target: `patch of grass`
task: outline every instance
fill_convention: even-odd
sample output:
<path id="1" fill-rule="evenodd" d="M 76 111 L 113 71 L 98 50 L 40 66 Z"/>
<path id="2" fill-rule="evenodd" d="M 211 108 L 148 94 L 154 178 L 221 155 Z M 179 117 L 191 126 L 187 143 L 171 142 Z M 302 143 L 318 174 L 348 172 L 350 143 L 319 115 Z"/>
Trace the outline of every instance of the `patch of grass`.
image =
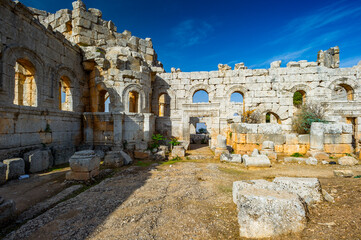
<path id="1" fill-rule="evenodd" d="M 298 152 L 295 152 L 297 153 L 293 153 L 293 154 L 289 156 L 294 157 L 304 157 L 304 155 L 303 155 Z"/>
<path id="2" fill-rule="evenodd" d="M 169 165 L 174 164 L 183 160 L 181 158 L 177 156 L 177 157 L 174 158 L 166 162 L 159 163 L 162 165 Z"/>
<path id="3" fill-rule="evenodd" d="M 352 157 L 353 156 L 349 153 L 345 153 L 346 156 Z"/>
<path id="4" fill-rule="evenodd" d="M 147 162 L 139 161 L 135 163 L 136 166 L 145 167 L 147 167 L 151 165 L 153 163 L 151 162 Z"/>
<path id="5" fill-rule="evenodd" d="M 58 165 L 53 167 L 48 170 L 48 172 L 52 172 L 64 170 L 64 169 L 69 167 L 69 163 L 65 163 L 65 164 Z"/>

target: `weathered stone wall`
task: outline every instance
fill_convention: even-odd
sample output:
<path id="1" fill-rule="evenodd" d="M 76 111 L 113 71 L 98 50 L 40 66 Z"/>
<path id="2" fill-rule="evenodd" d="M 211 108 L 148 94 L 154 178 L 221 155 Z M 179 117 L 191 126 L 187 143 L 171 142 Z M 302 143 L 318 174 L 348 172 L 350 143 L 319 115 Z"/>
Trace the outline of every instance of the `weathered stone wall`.
<path id="1" fill-rule="evenodd" d="M 310 150 L 325 152 L 334 156 L 341 156 L 347 153 L 351 153 L 354 151 L 353 144 L 353 128 L 352 124 L 341 123 L 337 124 L 327 123 L 317 123 L 312 126 L 311 134 L 300 134 L 283 132 L 279 124 L 264 123 L 262 124 L 233 123 L 229 125 L 229 130 L 227 133 L 227 145 L 232 146 L 236 153 L 243 154 L 250 154 L 255 148 L 261 150 L 263 141 L 272 141 L 274 144 L 275 152 L 289 155 L 296 153 L 306 154 Z"/>
<path id="2" fill-rule="evenodd" d="M 273 113 L 281 124 L 282 131 L 291 133 L 292 129 L 292 119 L 298 109 L 293 104 L 293 96 L 296 91 L 305 91 L 305 101 L 318 104 L 325 109 L 327 120 L 337 122 L 345 122 L 351 118 L 355 118 L 355 125 L 357 134 L 360 128 L 361 104 L 359 98 L 361 91 L 360 83 L 361 75 L 361 65 L 350 68 L 339 68 L 334 64 L 327 68 L 321 58 L 319 62 L 309 62 L 305 61 L 291 62 L 284 68 L 280 67 L 280 61 L 272 63 L 270 69 L 247 69 L 243 67 L 236 70 L 231 70 L 222 66 L 218 71 L 204 72 L 184 72 L 174 71 L 170 73 L 161 73 L 157 75 L 154 85 L 152 108 L 154 114 L 158 114 L 158 99 L 160 94 L 165 93 L 169 95 L 170 116 L 166 120 L 162 117 L 156 118 L 165 124 L 157 123 L 157 131 L 161 130 L 182 139 L 189 139 L 188 126 L 190 122 L 188 118 L 196 116 L 207 116 L 212 115 L 215 123 L 207 130 L 211 132 L 212 139 L 226 128 L 228 119 L 233 117 L 236 112 L 239 116 L 245 111 L 256 110 L 260 112 L 262 117 L 261 122 L 265 122 L 267 113 Z M 192 96 L 199 90 L 205 90 L 209 95 L 209 103 L 192 103 Z M 241 92 L 244 98 L 243 103 L 231 103 L 230 98 L 233 92 Z M 204 113 L 198 112 L 200 107 Z"/>
<path id="3" fill-rule="evenodd" d="M 0 7 L 0 78 L 0 115 L 0 159 L 18 155 L 30 149 L 41 147 L 45 145 L 55 147 L 54 151 L 65 147 L 72 149 L 82 141 L 82 118 L 81 114 L 88 102 L 87 84 L 82 64 L 81 49 L 73 45 L 62 35 L 46 28 L 35 19 L 32 12 L 20 3 L 16 3 L 9 0 L 0 0 Z M 31 66 L 34 73 L 33 77 L 35 89 L 23 89 L 34 94 L 35 104 L 30 106 L 23 106 L 14 101 L 17 90 L 15 83 L 15 70 L 17 61 L 27 62 Z M 60 110 L 59 105 L 61 100 L 59 86 L 61 76 L 65 76 L 70 80 L 69 85 L 72 102 L 72 111 Z"/>

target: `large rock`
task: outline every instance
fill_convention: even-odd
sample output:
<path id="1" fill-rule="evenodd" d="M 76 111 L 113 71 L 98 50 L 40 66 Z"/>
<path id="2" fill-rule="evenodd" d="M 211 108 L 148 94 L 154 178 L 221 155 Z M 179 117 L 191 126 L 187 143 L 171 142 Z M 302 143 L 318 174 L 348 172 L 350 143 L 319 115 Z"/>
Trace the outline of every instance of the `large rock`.
<path id="1" fill-rule="evenodd" d="M 251 157 L 255 157 L 260 155 L 259 150 L 258 149 L 254 149 L 251 155 Z"/>
<path id="2" fill-rule="evenodd" d="M 12 179 L 16 179 L 20 176 L 24 174 L 25 174 L 25 164 L 23 159 L 21 158 L 16 158 L 12 159 L 7 159 L 2 162 L 6 165 L 7 165 L 6 175 L 6 179 L 8 180 Z"/>
<path id="3" fill-rule="evenodd" d="M 229 154 L 223 153 L 222 155 L 221 153 L 220 160 L 222 162 L 228 162 L 241 163 L 243 162 L 242 157 L 242 155 L 240 154 Z"/>
<path id="4" fill-rule="evenodd" d="M 110 167 L 116 167 L 114 168 L 120 167 L 124 165 L 124 162 L 122 154 L 121 155 L 120 151 L 110 151 L 108 152 L 107 152 L 104 158 L 104 165 Z"/>
<path id="5" fill-rule="evenodd" d="M 120 151 L 120 153 L 123 158 L 124 163 L 125 165 L 129 165 L 129 164 L 133 163 L 133 159 L 126 153 L 124 151 Z"/>
<path id="6" fill-rule="evenodd" d="M 281 189 L 292 193 L 297 194 L 308 204 L 311 205 L 322 201 L 323 200 L 321 190 L 321 185 L 318 179 L 316 178 L 301 178 L 281 177 L 277 177 L 272 181 L 279 187 L 276 189 Z"/>
<path id="7" fill-rule="evenodd" d="M 66 179 L 69 180 L 73 180 L 86 181 L 98 175 L 99 174 L 100 158 L 101 157 L 97 156 L 93 150 L 83 150 L 85 151 L 76 152 L 69 160 L 71 171 L 66 174 Z"/>
<path id="8" fill-rule="evenodd" d="M 318 161 L 316 158 L 310 157 L 307 159 L 306 160 L 306 164 L 309 165 L 317 165 Z"/>
<path id="9" fill-rule="evenodd" d="M 265 238 L 272 237 L 283 234 L 296 233 L 302 231 L 306 225 L 308 212 L 306 206 L 301 198 L 297 194 L 293 194 L 286 191 L 280 191 L 270 190 L 263 187 L 263 184 L 251 183 L 241 182 L 233 182 L 233 201 L 237 204 L 238 212 L 238 220 L 240 227 L 240 238 Z"/>
<path id="10" fill-rule="evenodd" d="M 246 155 L 243 156 L 243 161 L 246 167 L 270 167 L 271 165 L 271 163 L 268 157 L 264 155 L 260 155 L 253 157 L 252 155 L 251 157 Z"/>
<path id="11" fill-rule="evenodd" d="M 185 150 L 183 146 L 174 146 L 172 150 L 172 157 L 184 157 L 185 155 Z"/>
<path id="12" fill-rule="evenodd" d="M 358 164 L 358 162 L 355 158 L 348 156 L 343 156 L 345 157 L 341 157 L 338 161 L 338 164 L 346 166 L 353 166 L 357 164 Z"/>
<path id="13" fill-rule="evenodd" d="M 13 218 L 15 213 L 15 202 L 12 200 L 6 200 L 1 197 L 0 198 L 0 227 L 3 223 L 4 224 Z"/>
<path id="14" fill-rule="evenodd" d="M 0 163 L 0 185 L 5 183 L 7 179 L 6 180 L 6 175 L 7 165 L 6 165 L 1 162 Z"/>
<path id="15" fill-rule="evenodd" d="M 349 178 L 353 176 L 354 174 L 352 170 L 334 170 L 333 172 L 335 176 L 340 177 Z"/>
<path id="16" fill-rule="evenodd" d="M 34 173 L 43 171 L 47 169 L 53 165 L 53 158 L 50 150 L 36 150 L 24 154 L 24 158 L 26 170 L 30 172 L 30 173 Z"/>
<path id="17" fill-rule="evenodd" d="M 76 152 L 69 160 L 70 167 L 72 171 L 77 172 L 89 172 L 100 167 L 100 160 L 99 156 L 97 156 L 93 150 L 83 150 L 85 151 Z"/>

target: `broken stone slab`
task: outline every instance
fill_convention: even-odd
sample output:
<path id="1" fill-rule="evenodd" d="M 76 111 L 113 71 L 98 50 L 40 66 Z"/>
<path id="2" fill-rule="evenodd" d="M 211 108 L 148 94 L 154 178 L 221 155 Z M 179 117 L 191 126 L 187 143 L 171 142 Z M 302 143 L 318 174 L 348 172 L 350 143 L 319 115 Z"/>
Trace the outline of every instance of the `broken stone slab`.
<path id="1" fill-rule="evenodd" d="M 6 178 L 7 165 L 6 165 L 1 162 L 0 163 L 0 185 L 5 183 L 7 179 Z"/>
<path id="2" fill-rule="evenodd" d="M 29 209 L 22 213 L 20 215 L 17 219 L 17 222 L 23 222 L 33 218 L 39 214 L 50 208 L 61 201 L 65 199 L 69 196 L 83 187 L 83 185 L 74 185 L 67 188 L 56 195 L 42 202 L 36 204 Z"/>
<path id="3" fill-rule="evenodd" d="M 340 177 L 349 178 L 354 176 L 354 174 L 352 170 L 334 170 L 333 172 L 336 177 Z"/>
<path id="4" fill-rule="evenodd" d="M 310 205 L 321 202 L 323 201 L 321 190 L 321 185 L 318 179 L 316 178 L 301 178 L 281 177 L 277 177 L 272 181 L 276 184 L 282 189 L 292 193 L 298 194 L 308 205 Z"/>
<path id="5" fill-rule="evenodd" d="M 24 154 L 24 158 L 26 170 L 31 173 L 41 172 L 42 171 L 46 170 L 53 165 L 53 157 L 50 150 L 37 150 L 29 152 L 28 152 Z"/>
<path id="6" fill-rule="evenodd" d="M 83 150 L 85 151 L 76 152 L 69 160 L 70 167 L 72 171 L 77 172 L 89 172 L 95 169 L 99 169 L 100 163 L 100 158 L 95 153 L 95 151 L 91 150 Z"/>
<path id="7" fill-rule="evenodd" d="M 2 162 L 6 165 L 7 165 L 6 176 L 6 180 L 15 179 L 24 174 L 25 174 L 25 164 L 23 159 L 21 158 L 14 158 L 12 159 L 7 159 Z"/>
<path id="8" fill-rule="evenodd" d="M 264 155 L 268 157 L 269 159 L 274 161 L 277 160 L 277 153 L 272 150 L 268 149 L 264 150 L 261 150 L 260 153 L 262 155 Z"/>
<path id="9" fill-rule="evenodd" d="M 258 184 L 249 184 L 242 182 L 234 182 L 233 187 L 234 201 L 237 205 L 238 213 L 238 220 L 240 227 L 240 237 L 245 238 L 263 238 L 272 237 L 283 234 L 296 233 L 302 231 L 306 225 L 308 212 L 306 206 L 301 198 L 297 194 L 293 194 L 286 191 L 278 191 L 266 189 Z"/>
<path id="10" fill-rule="evenodd" d="M 120 151 L 121 156 L 122 154 L 124 165 L 129 165 L 133 163 L 133 159 L 126 153 L 124 151 Z"/>
<path id="11" fill-rule="evenodd" d="M 322 190 L 322 194 L 324 198 L 327 202 L 335 202 L 333 197 L 326 191 L 323 189 Z"/>
<path id="12" fill-rule="evenodd" d="M 358 160 L 357 160 L 354 158 L 350 156 L 343 156 L 345 157 L 340 157 L 342 158 L 338 159 L 338 164 L 345 166 L 353 166 L 357 164 L 358 164 Z"/>
<path id="13" fill-rule="evenodd" d="M 283 161 L 289 163 L 305 163 L 307 159 L 308 158 L 296 157 L 285 157 Z"/>
<path id="14" fill-rule="evenodd" d="M 271 167 L 271 163 L 268 157 L 264 155 L 260 155 L 253 157 L 252 156 L 250 157 L 246 155 L 243 156 L 243 161 L 246 167 Z"/>
<path id="15" fill-rule="evenodd" d="M 305 161 L 307 165 L 317 165 L 318 161 L 317 159 L 313 157 L 308 157 L 310 158 L 306 159 L 306 161 Z"/>
<path id="16" fill-rule="evenodd" d="M 6 223 L 11 220 L 14 216 L 15 212 L 15 202 L 12 200 L 6 200 L 0 197 L 0 226 Z"/>
<path id="17" fill-rule="evenodd" d="M 251 155 L 251 157 L 256 157 L 260 155 L 260 154 L 258 149 L 254 149 Z"/>
<path id="18" fill-rule="evenodd" d="M 278 60 L 280 61 L 275 61 L 271 62 L 270 67 L 270 68 L 274 69 L 275 68 L 280 68 L 282 61 Z"/>
<path id="19" fill-rule="evenodd" d="M 240 154 L 229 154 L 223 153 L 222 155 L 221 153 L 220 160 L 222 162 L 230 162 L 241 163 L 243 162 L 242 157 L 242 155 Z"/>
<path id="20" fill-rule="evenodd" d="M 123 166 L 124 164 L 123 156 L 122 155 L 120 151 L 110 151 L 108 152 L 107 152 L 104 158 L 104 164 L 105 166 L 117 168 Z"/>
<path id="21" fill-rule="evenodd" d="M 183 146 L 174 146 L 172 150 L 172 157 L 184 157 L 185 155 L 185 150 Z"/>

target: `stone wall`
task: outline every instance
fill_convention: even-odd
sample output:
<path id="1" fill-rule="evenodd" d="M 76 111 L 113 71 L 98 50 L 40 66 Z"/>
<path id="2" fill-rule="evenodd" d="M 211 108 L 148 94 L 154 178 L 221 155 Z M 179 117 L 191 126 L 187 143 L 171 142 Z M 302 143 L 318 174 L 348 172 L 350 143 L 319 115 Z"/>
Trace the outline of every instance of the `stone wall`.
<path id="1" fill-rule="evenodd" d="M 250 154 L 255 148 L 261 150 L 263 141 L 270 141 L 274 142 L 275 148 L 275 152 L 287 155 L 295 153 L 305 154 L 309 151 L 320 151 L 325 152 L 334 156 L 342 156 L 347 153 L 351 153 L 354 151 L 353 142 L 353 134 L 352 124 L 313 123 L 312 125 L 310 134 L 300 134 L 283 132 L 280 125 L 267 123 L 259 124 L 233 123 L 229 125 L 229 130 L 227 133 L 227 145 L 231 145 L 237 154 Z"/>
<path id="2" fill-rule="evenodd" d="M 361 89 L 359 82 L 361 75 L 361 64 L 350 68 L 337 68 L 338 48 L 332 48 L 332 54 L 328 51 L 324 52 L 317 62 L 300 61 L 296 62 L 289 62 L 286 67 L 280 67 L 281 61 L 273 62 L 269 69 L 248 69 L 244 67 L 239 67 L 232 71 L 230 67 L 220 66 L 219 71 L 203 72 L 186 72 L 174 71 L 170 73 L 158 73 L 153 88 L 152 109 L 154 114 L 158 114 L 159 96 L 164 93 L 168 94 L 170 113 L 168 120 L 162 124 L 157 124 L 157 131 L 161 130 L 181 139 L 189 139 L 188 124 L 191 122 L 187 119 L 194 116 L 213 116 L 214 126 L 209 130 L 213 136 L 222 133 L 227 126 L 227 119 L 232 118 L 236 114 L 241 115 L 246 111 L 257 110 L 261 115 L 260 122 L 266 122 L 266 114 L 270 113 L 280 124 L 282 131 L 292 133 L 292 119 L 298 109 L 293 103 L 293 96 L 295 92 L 300 91 L 304 93 L 304 102 L 316 103 L 326 110 L 325 115 L 330 122 L 347 122 L 354 118 L 357 140 L 359 136 L 361 109 L 360 95 Z M 199 89 L 207 92 L 209 96 L 209 103 L 192 103 L 192 97 Z M 243 102 L 235 103 L 230 101 L 231 94 L 239 91 L 243 96 Z M 205 113 L 200 114 L 199 109 Z"/>
<path id="3" fill-rule="evenodd" d="M 82 142 L 82 118 L 81 114 L 84 110 L 84 106 L 88 104 L 87 84 L 84 71 L 81 63 L 82 59 L 80 48 L 72 44 L 62 35 L 46 28 L 35 19 L 32 11 L 21 4 L 8 0 L 0 0 L 0 7 L 0 88 L 0 160 L 20 155 L 27 150 L 47 146 L 54 147 L 54 151 L 65 147 L 72 148 Z M 30 67 L 32 73 L 31 80 L 33 84 L 31 89 L 26 85 L 20 90 L 24 92 L 24 99 L 22 103 L 14 100 L 20 96 L 16 80 L 19 63 Z M 71 111 L 60 110 L 61 99 L 59 86 L 60 80 L 65 75 L 69 80 L 69 97 L 72 103 Z M 32 98 L 32 104 L 28 104 L 26 97 Z M 27 97 L 25 91 L 30 93 Z"/>

